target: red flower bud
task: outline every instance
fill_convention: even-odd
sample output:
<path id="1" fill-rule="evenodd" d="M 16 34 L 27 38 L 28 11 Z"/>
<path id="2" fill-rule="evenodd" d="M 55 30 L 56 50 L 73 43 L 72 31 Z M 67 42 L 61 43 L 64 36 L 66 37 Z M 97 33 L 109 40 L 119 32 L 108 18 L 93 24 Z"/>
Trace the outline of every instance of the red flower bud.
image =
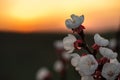
<path id="1" fill-rule="evenodd" d="M 103 56 L 100 60 L 102 64 L 104 64 L 108 62 L 110 62 L 110 60 L 108 58 L 104 57 Z"/>
<path id="2" fill-rule="evenodd" d="M 102 76 L 101 78 L 101 72 L 99 71 L 95 71 L 95 73 L 93 75 L 94 79 L 97 80 L 101 80 Z"/>
<path id="3" fill-rule="evenodd" d="M 81 57 L 82 56 L 86 56 L 87 54 L 86 53 L 82 53 Z"/>
<path id="4" fill-rule="evenodd" d="M 99 45 L 95 44 L 91 47 L 95 50 L 98 51 L 100 47 Z"/>
<path id="5" fill-rule="evenodd" d="M 82 25 L 80 25 L 80 26 L 74 29 L 72 29 L 74 34 L 75 31 L 77 33 L 81 33 L 82 30 L 86 28 Z"/>
<path id="6" fill-rule="evenodd" d="M 74 42 L 74 45 L 75 49 L 81 49 L 82 43 L 83 43 L 82 40 L 78 40 Z"/>

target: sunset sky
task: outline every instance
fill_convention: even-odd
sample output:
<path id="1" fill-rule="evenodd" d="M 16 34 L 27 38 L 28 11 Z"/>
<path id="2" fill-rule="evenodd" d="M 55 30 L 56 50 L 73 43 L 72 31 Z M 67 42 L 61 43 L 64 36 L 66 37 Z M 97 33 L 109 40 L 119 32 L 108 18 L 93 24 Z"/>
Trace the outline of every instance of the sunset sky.
<path id="1" fill-rule="evenodd" d="M 97 32 L 106 31 L 110 30 L 115 31 L 117 30 L 120 23 L 120 0 L 0 0 L 0 31 L 4 31 L 23 32 L 65 32 L 69 30 L 65 27 L 65 20 L 69 18 L 71 14 L 81 15 L 84 14 L 85 18 L 83 25 L 86 27 L 86 32 Z"/>

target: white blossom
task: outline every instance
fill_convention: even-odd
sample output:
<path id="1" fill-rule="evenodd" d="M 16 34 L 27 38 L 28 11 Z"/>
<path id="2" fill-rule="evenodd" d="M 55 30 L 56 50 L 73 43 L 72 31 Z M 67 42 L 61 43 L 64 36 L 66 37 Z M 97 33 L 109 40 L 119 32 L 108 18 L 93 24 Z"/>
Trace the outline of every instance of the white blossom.
<path id="1" fill-rule="evenodd" d="M 114 59 L 110 59 L 110 63 L 119 64 L 119 62 L 116 58 Z"/>
<path id="2" fill-rule="evenodd" d="M 78 64 L 80 60 L 80 56 L 76 53 L 75 53 L 71 54 L 72 59 L 71 57 L 71 62 L 72 66 L 77 67 Z"/>
<path id="3" fill-rule="evenodd" d="M 83 76 L 82 75 L 81 80 L 94 80 L 93 76 Z"/>
<path id="4" fill-rule="evenodd" d="M 89 76 L 93 74 L 98 66 L 98 64 L 94 57 L 92 57 L 94 56 L 89 54 L 81 57 L 76 53 L 70 55 L 72 56 L 71 63 L 79 73 L 81 76 Z"/>
<path id="5" fill-rule="evenodd" d="M 102 37 L 98 34 L 95 34 L 94 36 L 94 40 L 97 45 L 102 46 L 107 46 L 109 43 L 110 42 L 106 39 Z"/>
<path id="6" fill-rule="evenodd" d="M 100 47 L 99 50 L 101 55 L 108 58 L 109 59 L 113 59 L 117 57 L 117 53 L 112 51 L 112 50 L 104 47 Z"/>
<path id="7" fill-rule="evenodd" d="M 68 60 L 70 59 L 70 54 L 66 52 L 63 52 L 62 54 L 62 58 Z"/>
<path id="8" fill-rule="evenodd" d="M 54 70 L 57 72 L 61 72 L 64 67 L 63 63 L 59 60 L 55 62 L 54 65 Z"/>
<path id="9" fill-rule="evenodd" d="M 63 49 L 64 48 L 63 45 L 63 41 L 62 40 L 58 40 L 54 42 L 54 46 L 59 49 Z"/>
<path id="10" fill-rule="evenodd" d="M 116 47 L 117 43 L 116 44 L 116 39 L 112 38 L 114 39 L 111 39 L 109 43 L 109 47 L 113 49 Z"/>
<path id="11" fill-rule="evenodd" d="M 67 27 L 67 28 L 72 29 L 79 27 L 83 22 L 84 20 L 84 15 L 79 16 L 72 14 L 71 17 L 73 19 L 67 19 L 65 22 L 65 23 Z"/>
<path id="12" fill-rule="evenodd" d="M 68 36 L 66 36 L 63 40 L 64 49 L 69 51 L 68 52 L 68 53 L 72 53 L 73 52 L 75 48 L 74 47 L 74 42 L 78 39 L 74 38 L 76 37 L 71 34 L 68 34 Z"/>
<path id="13" fill-rule="evenodd" d="M 117 65 L 113 63 L 108 63 L 104 64 L 102 71 L 102 76 L 108 80 L 115 80 L 116 76 L 120 73 L 120 64 L 117 64 Z"/>
<path id="14" fill-rule="evenodd" d="M 38 71 L 36 75 L 36 80 L 44 80 L 44 78 L 46 78 L 50 73 L 48 69 L 44 67 L 39 70 Z"/>
<path id="15" fill-rule="evenodd" d="M 94 55 L 87 54 L 89 55 L 83 56 L 81 57 L 77 67 L 80 75 L 83 76 L 88 76 L 94 73 L 98 66 L 98 64 L 96 60 L 93 56 Z M 79 68 L 78 69 L 78 67 L 79 67 Z"/>

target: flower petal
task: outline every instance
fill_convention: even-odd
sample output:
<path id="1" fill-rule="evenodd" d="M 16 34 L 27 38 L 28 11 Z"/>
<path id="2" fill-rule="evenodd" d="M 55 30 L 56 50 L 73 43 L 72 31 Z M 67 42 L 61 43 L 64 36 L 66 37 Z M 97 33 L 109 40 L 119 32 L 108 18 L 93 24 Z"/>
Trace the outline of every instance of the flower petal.
<path id="1" fill-rule="evenodd" d="M 101 55 L 108 58 L 109 59 L 115 59 L 116 58 L 118 54 L 117 53 L 112 51 L 112 50 L 104 47 L 100 47 L 99 50 Z"/>
<path id="2" fill-rule="evenodd" d="M 67 19 L 65 22 L 65 25 L 68 27 L 66 28 L 72 29 L 74 27 L 73 23 L 71 19 Z"/>
<path id="3" fill-rule="evenodd" d="M 77 39 L 71 34 L 67 34 L 69 35 L 63 39 L 63 43 L 65 51 L 66 50 L 72 50 L 73 52 L 74 48 L 74 43 Z"/>
<path id="4" fill-rule="evenodd" d="M 102 37 L 98 34 L 95 34 L 94 36 L 94 40 L 97 45 L 102 46 L 107 46 L 109 43 L 110 42 L 106 39 Z"/>
<path id="5" fill-rule="evenodd" d="M 98 64 L 94 57 L 92 56 L 94 55 L 85 55 L 87 56 L 82 56 L 80 59 L 78 66 L 79 66 L 79 72 L 80 74 L 85 76 L 90 75 L 94 73 L 98 66 Z"/>
<path id="6" fill-rule="evenodd" d="M 116 58 L 114 59 L 110 59 L 110 63 L 119 64 L 118 60 Z"/>
<path id="7" fill-rule="evenodd" d="M 81 80 L 94 80 L 93 76 L 83 76 L 82 75 Z"/>
<path id="8" fill-rule="evenodd" d="M 80 61 L 80 57 L 77 53 L 73 53 L 72 55 L 71 53 L 72 60 L 71 58 L 71 62 L 72 66 L 76 67 L 77 66 L 79 61 Z"/>
<path id="9" fill-rule="evenodd" d="M 108 80 L 115 80 L 116 76 L 120 73 L 120 64 L 117 65 L 113 63 L 107 63 L 105 64 L 104 65 L 102 71 L 102 76 Z"/>
<path id="10" fill-rule="evenodd" d="M 68 19 L 65 21 L 65 23 L 67 27 L 67 28 L 72 29 L 78 28 L 83 22 L 84 20 L 84 15 L 79 16 L 81 17 L 74 15 L 76 14 L 72 14 L 71 16 L 72 20 Z"/>
<path id="11" fill-rule="evenodd" d="M 81 15 L 79 18 L 78 23 L 81 25 L 84 21 L 84 15 Z"/>
<path id="12" fill-rule="evenodd" d="M 67 51 L 66 53 L 70 54 L 71 53 L 75 50 L 74 49 L 73 47 L 72 49 Z"/>

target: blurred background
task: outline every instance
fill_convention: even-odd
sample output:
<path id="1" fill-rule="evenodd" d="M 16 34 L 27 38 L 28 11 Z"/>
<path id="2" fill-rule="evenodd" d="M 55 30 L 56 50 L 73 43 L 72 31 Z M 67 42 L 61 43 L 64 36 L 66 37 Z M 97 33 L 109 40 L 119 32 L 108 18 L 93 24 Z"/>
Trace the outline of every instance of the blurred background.
<path id="1" fill-rule="evenodd" d="M 0 80 L 35 80 L 35 76 L 37 71 L 40 67 L 47 66 L 51 71 L 53 63 L 57 58 L 55 53 L 55 49 L 53 45 L 54 41 L 58 40 L 62 40 L 67 34 L 73 32 L 66 28 L 65 24 L 65 20 L 69 18 L 71 14 L 81 15 L 84 14 L 85 18 L 83 25 L 85 26 L 86 39 L 88 43 L 92 44 L 94 33 L 99 33 L 104 37 L 109 39 L 114 38 L 116 38 L 118 43 L 117 46 L 117 51 L 119 51 L 120 45 L 119 47 L 120 41 L 119 31 L 120 29 L 120 0 L 0 0 Z M 74 75 L 72 75 L 70 80 L 76 79 L 77 80 Z"/>

